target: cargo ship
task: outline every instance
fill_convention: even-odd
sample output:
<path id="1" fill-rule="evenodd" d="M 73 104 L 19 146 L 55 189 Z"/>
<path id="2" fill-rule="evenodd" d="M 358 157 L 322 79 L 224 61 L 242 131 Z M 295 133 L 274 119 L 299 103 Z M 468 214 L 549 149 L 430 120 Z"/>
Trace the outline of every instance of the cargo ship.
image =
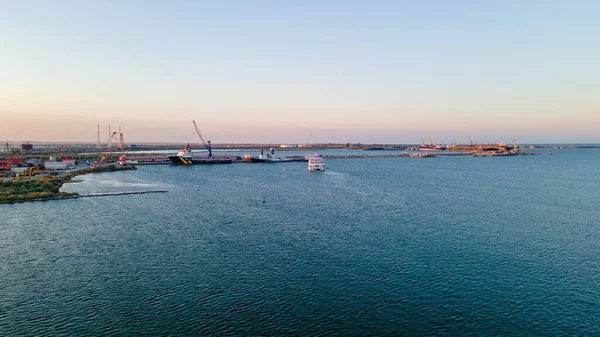
<path id="1" fill-rule="evenodd" d="M 207 156 L 194 156 L 191 149 L 189 144 L 178 152 L 177 155 L 171 156 L 168 157 L 173 165 L 191 165 L 200 164 L 204 165 L 209 164 L 232 164 L 232 159 L 227 156 L 223 157 L 215 157 L 212 153 L 211 140 L 205 141 L 196 124 L 194 120 L 193 123 L 195 130 L 207 152 Z"/>
<path id="2" fill-rule="evenodd" d="M 176 155 L 170 156 L 168 157 L 173 165 L 181 165 L 214 164 L 232 164 L 232 158 L 215 158 L 210 152 L 210 156 L 194 156 L 189 144 L 185 148 L 181 149 Z"/>

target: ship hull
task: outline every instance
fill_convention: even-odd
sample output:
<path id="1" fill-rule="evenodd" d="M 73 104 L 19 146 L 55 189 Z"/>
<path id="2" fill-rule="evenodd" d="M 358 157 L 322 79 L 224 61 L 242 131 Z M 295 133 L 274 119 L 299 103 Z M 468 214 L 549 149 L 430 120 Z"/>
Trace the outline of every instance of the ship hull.
<path id="1" fill-rule="evenodd" d="M 251 158 L 251 162 L 258 163 L 275 163 L 288 162 L 292 162 L 295 160 L 291 159 L 278 159 L 260 158 Z"/>
<path id="2" fill-rule="evenodd" d="M 226 164 L 232 164 L 232 159 L 216 158 L 218 159 L 212 158 L 199 158 L 189 159 L 177 156 L 169 156 L 170 161 L 174 165 L 180 166 L 187 165 L 203 165 Z"/>

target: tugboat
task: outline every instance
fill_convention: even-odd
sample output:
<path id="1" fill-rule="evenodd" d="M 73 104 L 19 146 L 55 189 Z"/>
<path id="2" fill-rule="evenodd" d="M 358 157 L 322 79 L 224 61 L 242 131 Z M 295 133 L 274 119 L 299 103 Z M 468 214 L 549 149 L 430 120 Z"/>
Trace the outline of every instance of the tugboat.
<path id="1" fill-rule="evenodd" d="M 251 157 L 251 162 L 260 163 L 268 163 L 287 162 L 291 162 L 295 160 L 292 158 L 275 156 L 273 148 L 271 148 L 269 153 L 265 156 L 264 154 L 264 150 L 262 148 L 260 155 L 257 157 Z"/>
<path id="2" fill-rule="evenodd" d="M 308 170 L 311 171 L 324 171 L 325 167 L 324 160 L 322 156 L 318 154 L 314 154 L 308 158 Z"/>
<path id="3" fill-rule="evenodd" d="M 207 142 L 205 142 L 194 120 L 193 123 L 197 134 L 208 152 L 207 156 L 198 157 L 198 155 L 195 159 L 189 144 L 185 148 L 180 150 L 176 155 L 168 157 L 174 165 L 182 165 L 205 164 L 231 164 L 233 159 L 227 158 L 215 158 L 212 153 L 211 142 L 209 139 Z"/>

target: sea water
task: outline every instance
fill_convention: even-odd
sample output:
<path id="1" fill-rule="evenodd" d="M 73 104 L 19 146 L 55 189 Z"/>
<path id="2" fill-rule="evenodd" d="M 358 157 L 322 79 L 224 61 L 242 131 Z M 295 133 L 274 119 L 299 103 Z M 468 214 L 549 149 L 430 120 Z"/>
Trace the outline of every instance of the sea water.
<path id="1" fill-rule="evenodd" d="M 552 155 L 513 157 L 472 157 L 327 159 L 325 172 L 307 172 L 306 163 L 248 164 L 179 167 L 169 166 L 140 166 L 138 170 L 77 176 L 83 182 L 67 184 L 62 189 L 80 194 L 164 190 L 168 193 L 97 197 L 0 206 L 0 335 L 377 335 L 600 335 L 600 149 L 553 150 Z"/>

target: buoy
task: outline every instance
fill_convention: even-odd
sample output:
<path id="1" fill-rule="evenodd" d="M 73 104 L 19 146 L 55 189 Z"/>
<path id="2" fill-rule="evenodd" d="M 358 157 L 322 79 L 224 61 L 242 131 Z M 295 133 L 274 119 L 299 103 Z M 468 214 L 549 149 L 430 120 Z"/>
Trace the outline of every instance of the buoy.
<path id="1" fill-rule="evenodd" d="M 286 171 L 284 170 L 286 169 L 282 168 L 282 172 Z"/>
<path id="2" fill-rule="evenodd" d="M 265 203 L 265 196 L 262 196 L 262 203 Z"/>

